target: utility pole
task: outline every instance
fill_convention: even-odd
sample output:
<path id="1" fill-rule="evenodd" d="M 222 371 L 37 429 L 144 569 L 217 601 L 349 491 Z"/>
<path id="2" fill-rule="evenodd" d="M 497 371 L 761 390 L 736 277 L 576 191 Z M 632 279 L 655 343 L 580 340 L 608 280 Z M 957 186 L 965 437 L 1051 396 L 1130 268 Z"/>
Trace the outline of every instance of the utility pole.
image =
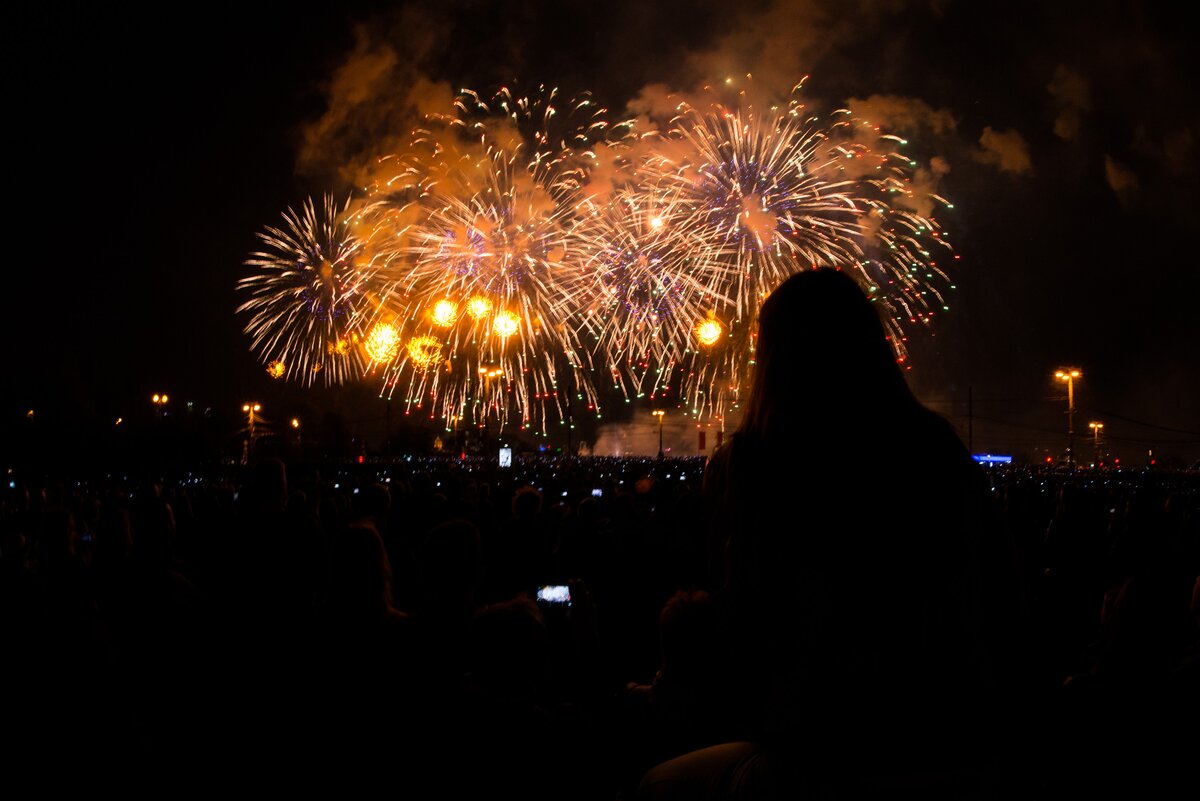
<path id="1" fill-rule="evenodd" d="M 1067 453 L 1069 469 L 1074 470 L 1074 430 L 1073 423 L 1075 407 L 1073 397 L 1073 382 L 1082 375 L 1081 370 L 1077 368 L 1060 368 L 1055 374 L 1056 379 L 1067 382 L 1068 390 L 1068 448 Z"/>
<path id="2" fill-rule="evenodd" d="M 657 410 L 651 413 L 658 417 L 659 427 L 659 438 L 658 459 L 661 460 L 664 458 L 663 440 L 663 422 L 665 414 L 665 410 Z"/>

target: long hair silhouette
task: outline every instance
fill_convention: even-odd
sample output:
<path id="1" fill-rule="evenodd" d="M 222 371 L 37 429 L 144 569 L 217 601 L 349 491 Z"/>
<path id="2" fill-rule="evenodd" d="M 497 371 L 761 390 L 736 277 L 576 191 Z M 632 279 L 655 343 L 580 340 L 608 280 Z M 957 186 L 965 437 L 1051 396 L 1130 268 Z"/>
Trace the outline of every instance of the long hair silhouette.
<path id="1" fill-rule="evenodd" d="M 898 724 L 919 712 L 933 720 L 957 722 L 953 701 L 986 681 L 977 641 L 978 626 L 975 510 L 984 498 L 978 471 L 949 423 L 923 407 L 908 388 L 876 308 L 851 277 L 834 269 L 801 272 L 782 283 L 764 303 L 760 315 L 755 370 L 742 422 L 729 443 L 715 453 L 706 471 L 704 495 L 714 562 L 712 580 L 719 603 L 728 674 L 738 695 L 735 706 L 756 738 L 821 755 L 818 760 L 855 770 L 867 768 L 833 743 L 861 735 L 856 722 L 869 720 L 873 738 L 861 748 L 870 770 L 891 771 L 922 760 L 917 744 L 905 742 Z"/>
<path id="2" fill-rule="evenodd" d="M 834 269 L 799 272 L 780 285 L 767 299 L 760 312 L 755 370 L 739 436 L 764 440 L 793 439 L 798 416 L 819 415 L 826 422 L 842 423 L 872 415 L 911 414 L 919 407 L 903 377 L 875 307 L 848 275 Z"/>

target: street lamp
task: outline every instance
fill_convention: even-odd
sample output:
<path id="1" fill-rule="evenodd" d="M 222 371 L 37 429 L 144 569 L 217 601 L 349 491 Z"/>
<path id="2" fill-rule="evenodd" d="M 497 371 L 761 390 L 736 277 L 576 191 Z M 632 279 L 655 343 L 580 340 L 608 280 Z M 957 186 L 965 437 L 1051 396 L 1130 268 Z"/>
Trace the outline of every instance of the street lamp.
<path id="1" fill-rule="evenodd" d="M 492 398 L 491 386 L 493 381 L 499 379 L 503 381 L 506 377 L 505 371 L 500 367 L 492 365 L 480 367 L 478 371 L 482 384 L 483 400 L 483 414 L 478 425 L 480 440 L 480 445 L 486 449 L 489 438 L 490 409 L 494 407 L 498 408 L 498 402 Z M 463 442 L 463 449 L 460 454 L 464 453 L 467 436 L 464 429 Z M 504 424 L 502 419 L 498 430 L 502 434 Z M 501 337 L 506 338 L 507 334 Z M 460 407 L 460 417 L 462 412 Z"/>
<path id="2" fill-rule="evenodd" d="M 1075 410 L 1073 396 L 1073 382 L 1082 376 L 1081 370 L 1077 368 L 1061 368 L 1055 372 L 1056 379 L 1067 383 L 1068 389 L 1068 446 L 1067 455 L 1069 468 L 1074 469 L 1074 451 L 1073 447 L 1074 439 L 1073 419 Z"/>
<path id="3" fill-rule="evenodd" d="M 157 412 L 160 417 L 165 415 L 165 407 L 169 399 L 168 395 L 164 393 L 156 393 L 152 395 L 152 402 L 156 408 Z"/>
<path id="4" fill-rule="evenodd" d="M 658 417 L 659 427 L 659 444 L 658 457 L 660 460 L 664 458 L 663 441 L 663 422 L 665 414 L 665 410 L 656 410 L 651 413 Z"/>
<path id="5" fill-rule="evenodd" d="M 1101 431 L 1104 427 L 1104 423 L 1097 421 L 1089 422 L 1089 427 L 1093 432 L 1093 442 L 1095 454 L 1095 459 L 1098 466 L 1101 460 L 1099 442 Z"/>
<path id="6" fill-rule="evenodd" d="M 248 424 L 248 439 L 246 440 L 243 455 L 243 464 L 248 463 L 250 453 L 255 439 L 256 413 L 261 411 L 261 405 L 257 403 L 248 403 L 243 405 L 242 411 L 247 414 Z"/>
<path id="7" fill-rule="evenodd" d="M 454 414 L 449 417 L 449 428 L 446 430 L 451 433 L 451 437 L 452 447 L 458 451 L 460 460 L 465 458 L 465 444 L 466 436 L 465 429 L 461 431 L 459 426 L 464 409 L 460 406 L 458 414 Z"/>

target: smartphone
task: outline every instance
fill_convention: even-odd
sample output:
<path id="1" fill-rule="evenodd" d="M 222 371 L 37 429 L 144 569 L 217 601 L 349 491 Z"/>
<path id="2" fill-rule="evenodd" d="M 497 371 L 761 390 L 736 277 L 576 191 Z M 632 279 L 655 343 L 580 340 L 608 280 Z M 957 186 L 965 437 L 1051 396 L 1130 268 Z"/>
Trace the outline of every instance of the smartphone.
<path id="1" fill-rule="evenodd" d="M 569 606 L 571 602 L 570 595 L 570 590 L 568 585 L 544 585 L 538 589 L 536 597 L 539 602 L 550 604 L 561 604 Z"/>
<path id="2" fill-rule="evenodd" d="M 499 449 L 498 467 L 512 467 L 512 449 L 505 447 Z"/>
<path id="3" fill-rule="evenodd" d="M 603 490 L 600 488 L 594 488 L 591 492 L 592 497 L 599 498 L 603 496 Z"/>

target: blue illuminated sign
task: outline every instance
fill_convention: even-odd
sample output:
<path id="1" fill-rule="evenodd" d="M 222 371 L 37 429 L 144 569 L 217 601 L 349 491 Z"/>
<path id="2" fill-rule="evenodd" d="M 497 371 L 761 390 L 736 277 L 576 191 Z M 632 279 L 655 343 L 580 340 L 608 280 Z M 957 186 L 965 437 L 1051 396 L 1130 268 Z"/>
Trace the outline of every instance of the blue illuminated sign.
<path id="1" fill-rule="evenodd" d="M 1013 456 L 1003 455 L 980 454 L 976 454 L 972 456 L 975 461 L 984 464 L 1009 464 L 1013 461 Z"/>

